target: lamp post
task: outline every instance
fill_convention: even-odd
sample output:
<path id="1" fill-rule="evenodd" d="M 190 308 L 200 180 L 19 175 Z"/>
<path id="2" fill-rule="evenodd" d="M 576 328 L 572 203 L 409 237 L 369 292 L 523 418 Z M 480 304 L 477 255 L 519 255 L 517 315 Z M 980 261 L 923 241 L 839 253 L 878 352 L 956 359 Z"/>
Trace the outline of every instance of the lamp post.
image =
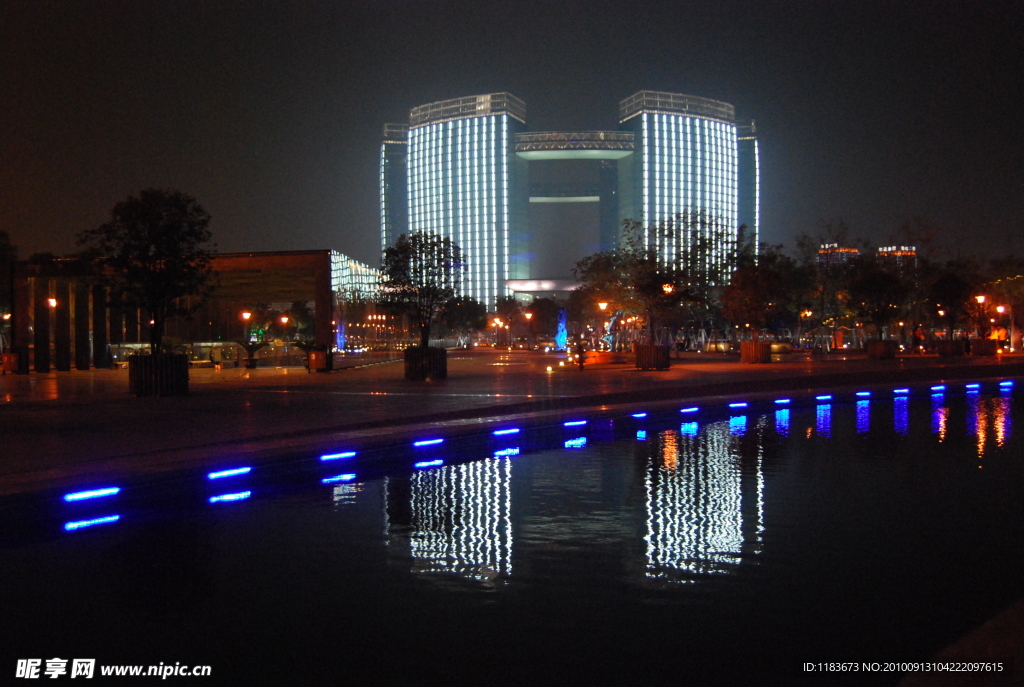
<path id="1" fill-rule="evenodd" d="M 527 346 L 528 350 L 532 350 L 533 333 L 532 328 L 532 322 L 533 312 L 525 312 L 524 316 L 527 321 L 528 337 Z"/>
<path id="2" fill-rule="evenodd" d="M 1003 306 L 1001 305 L 996 307 L 996 311 L 1001 315 L 1009 313 L 1009 322 L 1008 349 L 1011 353 L 1015 351 L 1014 342 L 1014 314 L 1012 306 Z"/>

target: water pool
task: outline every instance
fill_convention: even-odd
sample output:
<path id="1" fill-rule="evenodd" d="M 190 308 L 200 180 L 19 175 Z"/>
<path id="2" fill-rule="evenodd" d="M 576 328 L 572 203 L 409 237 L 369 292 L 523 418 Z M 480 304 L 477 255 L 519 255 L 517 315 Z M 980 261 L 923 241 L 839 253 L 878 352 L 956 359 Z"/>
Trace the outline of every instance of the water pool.
<path id="1" fill-rule="evenodd" d="M 505 427 L 473 437 L 423 437 L 419 446 L 383 447 L 370 455 L 345 450 L 246 469 L 226 455 L 222 470 L 118 487 L 120 491 L 53 498 L 24 497 L 3 502 L 0 604 L 9 670 L 22 658 L 94 658 L 101 664 L 210 665 L 213 684 L 462 684 L 513 683 L 836 684 L 838 679 L 800 675 L 801 662 L 922 660 L 1024 595 L 1024 451 L 1015 425 L 1022 413 L 1014 387 L 987 383 L 828 395 L 724 402 L 715 406 L 573 418 L 546 427 Z M 853 684 L 895 684 L 899 675 L 859 675 Z"/>

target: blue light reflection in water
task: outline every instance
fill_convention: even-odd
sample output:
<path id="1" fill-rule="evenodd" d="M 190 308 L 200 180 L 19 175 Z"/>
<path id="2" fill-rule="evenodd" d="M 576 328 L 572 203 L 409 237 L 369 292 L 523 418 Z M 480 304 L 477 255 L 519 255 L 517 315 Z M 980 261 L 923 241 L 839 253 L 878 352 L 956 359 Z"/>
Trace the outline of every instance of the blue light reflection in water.
<path id="1" fill-rule="evenodd" d="M 821 436 L 826 438 L 830 436 L 831 432 L 831 405 L 825 404 L 816 406 L 816 432 Z"/>
<path id="2" fill-rule="evenodd" d="M 520 454 L 520 447 L 510 447 L 508 448 L 502 449 L 494 451 L 493 456 L 496 458 L 510 457 L 515 456 Z"/>
<path id="3" fill-rule="evenodd" d="M 444 461 L 440 459 L 433 459 L 435 460 L 422 461 L 414 463 L 414 467 L 418 469 L 428 469 L 438 467 L 444 465 Z"/>
<path id="4" fill-rule="evenodd" d="M 636 439 L 639 441 L 645 441 L 647 438 L 647 431 L 645 430 L 637 430 L 636 435 Z"/>
<path id="5" fill-rule="evenodd" d="M 697 422 L 690 422 L 686 423 L 682 423 L 680 427 L 680 434 L 684 436 L 697 436 L 699 426 Z"/>
<path id="6" fill-rule="evenodd" d="M 736 435 L 742 435 L 746 433 L 747 425 L 747 415 L 738 415 L 730 417 L 729 424 L 729 433 Z"/>
<path id="7" fill-rule="evenodd" d="M 775 431 L 782 436 L 786 436 L 789 434 L 790 420 L 790 409 L 781 409 L 776 411 L 775 412 Z"/>
<path id="8" fill-rule="evenodd" d="M 343 482 L 349 482 L 355 480 L 357 474 L 351 473 L 343 474 L 325 478 L 324 477 L 321 481 L 322 484 L 329 484 Z"/>
<path id="9" fill-rule="evenodd" d="M 209 498 L 209 502 L 212 504 L 226 502 L 232 502 L 244 500 L 250 498 L 252 494 L 251 490 L 250 491 L 239 492 L 216 495 Z"/>
<path id="10" fill-rule="evenodd" d="M 120 515 L 110 515 L 86 520 L 66 522 L 63 528 L 67 531 L 73 531 L 87 528 L 99 525 L 110 524 L 120 520 Z"/>
<path id="11" fill-rule="evenodd" d="M 893 399 L 894 415 L 894 431 L 902 436 L 907 435 L 909 428 L 909 400 L 907 396 L 897 396 Z"/>
<path id="12" fill-rule="evenodd" d="M 858 434 L 866 434 L 870 429 L 870 401 L 865 400 L 856 402 L 856 430 Z"/>
<path id="13" fill-rule="evenodd" d="M 587 443 L 587 437 L 578 437 L 573 439 L 567 440 L 564 443 L 564 447 L 567 449 L 577 449 L 586 447 Z"/>

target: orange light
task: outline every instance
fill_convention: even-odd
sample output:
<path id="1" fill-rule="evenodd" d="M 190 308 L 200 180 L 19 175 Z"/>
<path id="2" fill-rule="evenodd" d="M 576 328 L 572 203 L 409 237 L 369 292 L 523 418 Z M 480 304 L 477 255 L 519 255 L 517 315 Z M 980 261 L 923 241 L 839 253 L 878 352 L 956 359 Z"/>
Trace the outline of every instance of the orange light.
<path id="1" fill-rule="evenodd" d="M 532 319 L 533 315 L 533 313 L 528 312 L 524 314 L 525 318 L 528 320 Z"/>
<path id="2" fill-rule="evenodd" d="M 49 307 L 53 308 L 57 306 L 57 300 L 54 298 L 49 298 L 47 302 L 48 302 Z"/>
<path id="3" fill-rule="evenodd" d="M 286 316 L 282 316 L 280 319 L 281 324 L 287 324 L 289 320 L 290 319 Z"/>
<path id="4" fill-rule="evenodd" d="M 980 295 L 975 297 L 978 304 L 982 304 L 985 303 L 986 298 L 984 295 Z"/>
<path id="5" fill-rule="evenodd" d="M 252 317 L 252 313 L 247 311 L 245 311 L 241 313 L 241 318 L 246 321 L 247 321 Z"/>
<path id="6" fill-rule="evenodd" d="M 603 311 L 608 307 L 608 303 L 606 302 L 599 302 L 598 305 L 599 309 Z"/>

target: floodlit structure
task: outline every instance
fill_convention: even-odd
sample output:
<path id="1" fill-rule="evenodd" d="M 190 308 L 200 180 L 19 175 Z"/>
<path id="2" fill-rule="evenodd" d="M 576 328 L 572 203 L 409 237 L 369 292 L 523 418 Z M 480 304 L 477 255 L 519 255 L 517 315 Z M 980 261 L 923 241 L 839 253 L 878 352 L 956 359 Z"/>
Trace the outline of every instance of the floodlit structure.
<path id="1" fill-rule="evenodd" d="M 646 227 L 673 225 L 671 232 L 649 232 L 649 239 L 667 265 L 700 265 L 700 278 L 714 281 L 726 278 L 741 223 L 757 242 L 760 228 L 760 162 L 754 125 L 737 127 L 733 105 L 701 97 L 642 90 L 619 103 L 619 131 L 526 132 L 526 103 L 509 93 L 483 94 L 433 103 L 412 109 L 408 124 L 387 124 L 381 150 L 381 247 L 392 246 L 400 233 L 431 232 L 449 237 L 463 249 L 467 262 L 466 294 L 492 307 L 497 297 L 512 294 L 517 283 L 566 280 L 572 265 L 587 254 L 615 247 L 623 219 L 636 219 Z M 566 167 L 550 167 L 551 163 L 586 167 L 587 173 L 563 178 Z M 588 204 L 597 208 L 596 216 L 578 210 Z M 406 219 L 398 209 L 404 194 Z"/>

